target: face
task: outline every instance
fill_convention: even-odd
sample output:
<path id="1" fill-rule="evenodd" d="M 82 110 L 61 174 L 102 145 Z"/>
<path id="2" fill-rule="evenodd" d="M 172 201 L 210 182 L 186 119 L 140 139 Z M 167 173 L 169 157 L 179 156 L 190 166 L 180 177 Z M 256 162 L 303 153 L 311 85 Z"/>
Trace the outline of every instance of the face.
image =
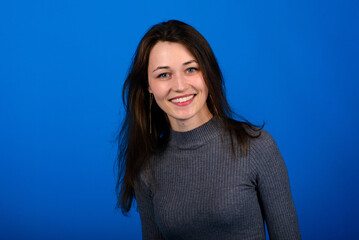
<path id="1" fill-rule="evenodd" d="M 188 131 L 201 125 L 210 120 L 212 116 L 207 106 L 206 102 L 208 95 L 208 90 L 198 63 L 185 46 L 179 43 L 169 42 L 158 42 L 152 49 L 149 56 L 148 73 L 149 92 L 153 94 L 158 105 L 167 115 L 173 130 L 178 131 Z"/>

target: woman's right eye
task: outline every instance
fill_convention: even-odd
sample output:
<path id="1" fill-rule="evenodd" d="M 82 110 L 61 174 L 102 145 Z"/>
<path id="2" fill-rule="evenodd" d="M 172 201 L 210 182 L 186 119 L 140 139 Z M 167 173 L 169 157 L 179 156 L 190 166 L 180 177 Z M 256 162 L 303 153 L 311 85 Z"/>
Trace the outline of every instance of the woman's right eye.
<path id="1" fill-rule="evenodd" d="M 158 78 L 167 78 L 169 75 L 169 73 L 162 73 L 158 75 Z"/>

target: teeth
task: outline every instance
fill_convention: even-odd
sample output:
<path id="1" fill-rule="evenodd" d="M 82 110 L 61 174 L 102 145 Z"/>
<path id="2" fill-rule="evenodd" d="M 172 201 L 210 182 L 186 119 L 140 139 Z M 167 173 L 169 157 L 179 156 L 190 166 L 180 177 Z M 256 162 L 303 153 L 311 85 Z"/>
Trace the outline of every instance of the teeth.
<path id="1" fill-rule="evenodd" d="M 194 96 L 195 95 L 191 95 L 186 97 L 181 98 L 177 98 L 172 100 L 171 101 L 175 103 L 180 103 L 185 102 L 193 98 Z"/>

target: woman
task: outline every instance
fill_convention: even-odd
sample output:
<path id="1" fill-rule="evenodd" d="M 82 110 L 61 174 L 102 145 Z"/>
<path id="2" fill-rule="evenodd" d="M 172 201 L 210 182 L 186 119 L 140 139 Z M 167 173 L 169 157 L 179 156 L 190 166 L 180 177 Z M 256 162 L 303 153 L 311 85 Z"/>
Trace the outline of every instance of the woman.
<path id="1" fill-rule="evenodd" d="M 142 39 L 137 49 L 123 89 L 123 98 L 126 108 L 126 115 L 119 139 L 119 152 L 118 205 L 124 214 L 130 210 L 133 198 L 136 199 L 141 219 L 143 239 L 265 239 L 264 220 L 271 239 L 300 239 L 300 235 L 295 208 L 292 200 L 286 168 L 276 145 L 269 133 L 248 123 L 234 120 L 225 96 L 222 75 L 215 57 L 209 45 L 202 35 L 192 27 L 180 21 L 171 20 L 153 26 Z"/>

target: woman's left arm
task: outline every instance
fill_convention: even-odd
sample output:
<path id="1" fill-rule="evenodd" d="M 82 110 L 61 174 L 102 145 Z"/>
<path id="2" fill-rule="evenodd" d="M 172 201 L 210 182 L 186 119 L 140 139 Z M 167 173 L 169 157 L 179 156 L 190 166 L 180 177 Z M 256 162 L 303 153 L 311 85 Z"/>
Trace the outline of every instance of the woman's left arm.
<path id="1" fill-rule="evenodd" d="M 268 230 L 269 235 L 271 240 L 280 240 L 301 239 L 297 216 L 291 193 L 288 174 L 284 161 L 274 140 L 268 132 L 263 131 L 261 137 L 263 141 L 259 141 L 261 146 L 257 153 L 257 187 L 259 198 Z"/>

